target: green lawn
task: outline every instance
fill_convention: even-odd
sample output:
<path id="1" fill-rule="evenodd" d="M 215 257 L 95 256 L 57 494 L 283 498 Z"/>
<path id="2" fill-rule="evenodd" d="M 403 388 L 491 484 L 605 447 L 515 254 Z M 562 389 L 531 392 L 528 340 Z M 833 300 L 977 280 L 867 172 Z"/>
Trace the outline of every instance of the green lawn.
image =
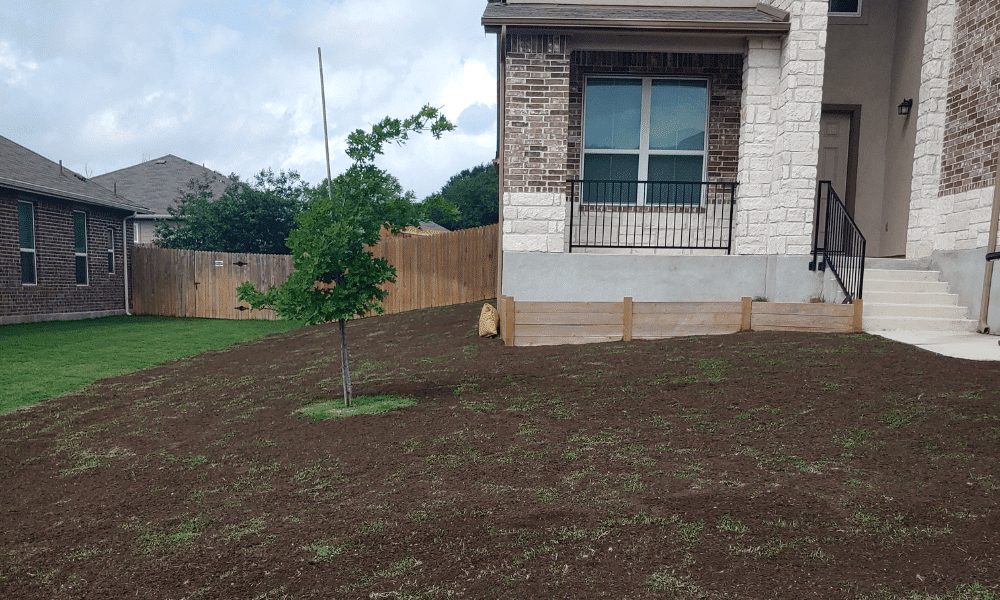
<path id="1" fill-rule="evenodd" d="M 0 326 L 0 414 L 85 386 L 97 380 L 132 372 L 149 366 L 254 338 L 299 327 L 303 323 L 288 321 L 227 320 L 131 316 L 73 321 L 59 321 Z"/>

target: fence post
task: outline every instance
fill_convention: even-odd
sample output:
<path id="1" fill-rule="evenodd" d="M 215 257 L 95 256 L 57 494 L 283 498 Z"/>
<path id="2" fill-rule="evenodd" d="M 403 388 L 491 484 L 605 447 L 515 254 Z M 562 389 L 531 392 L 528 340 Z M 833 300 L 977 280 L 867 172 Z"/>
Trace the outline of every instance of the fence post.
<path id="1" fill-rule="evenodd" d="M 632 341 L 633 317 L 633 299 L 630 297 L 625 297 L 623 303 L 623 341 Z"/>
<path id="2" fill-rule="evenodd" d="M 750 331 L 752 328 L 752 297 L 742 297 L 742 307 L 741 326 L 740 331 Z"/>
<path id="3" fill-rule="evenodd" d="M 505 331 L 505 342 L 506 346 L 515 346 L 515 302 L 513 296 L 505 296 L 506 300 Z"/>
<path id="4" fill-rule="evenodd" d="M 854 299 L 852 304 L 854 309 L 853 322 L 853 332 L 863 332 L 863 299 L 861 298 Z"/>

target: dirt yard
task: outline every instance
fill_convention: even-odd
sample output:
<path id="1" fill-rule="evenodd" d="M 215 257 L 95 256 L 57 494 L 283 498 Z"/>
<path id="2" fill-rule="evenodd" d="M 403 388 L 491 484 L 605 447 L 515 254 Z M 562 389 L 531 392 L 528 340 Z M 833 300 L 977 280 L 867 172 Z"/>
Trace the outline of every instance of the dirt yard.
<path id="1" fill-rule="evenodd" d="M 305 598 L 506 598 L 948 599 L 989 600 L 998 597 L 1000 570 L 1000 364 L 953 360 L 872 336 L 753 333 L 659 341 L 537 348 L 505 348 L 500 341 L 475 337 L 479 305 L 464 305 L 368 319 L 348 324 L 356 394 L 413 397 L 416 406 L 380 415 L 312 421 L 295 414 L 300 407 L 341 394 L 336 326 L 308 327 L 96 383 L 81 391 L 0 418 L 0 598 L 296 599 Z"/>

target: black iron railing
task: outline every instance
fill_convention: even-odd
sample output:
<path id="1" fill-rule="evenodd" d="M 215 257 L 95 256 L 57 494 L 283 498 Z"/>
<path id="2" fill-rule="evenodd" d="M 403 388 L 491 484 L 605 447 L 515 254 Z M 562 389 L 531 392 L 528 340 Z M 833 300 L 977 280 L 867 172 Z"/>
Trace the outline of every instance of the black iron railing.
<path id="1" fill-rule="evenodd" d="M 736 182 L 601 181 L 587 180 L 570 180 L 570 218 L 569 223 L 570 253 L 575 248 L 646 248 L 669 249 L 706 249 L 731 251 L 735 201 Z"/>
<path id="2" fill-rule="evenodd" d="M 834 190 L 830 181 L 819 181 L 817 187 L 816 209 L 813 242 L 813 258 L 809 266 L 810 270 L 824 270 L 830 268 L 845 295 L 844 303 L 850 303 L 855 299 L 862 298 L 866 244 L 866 240 L 849 214 L 846 206 Z"/>

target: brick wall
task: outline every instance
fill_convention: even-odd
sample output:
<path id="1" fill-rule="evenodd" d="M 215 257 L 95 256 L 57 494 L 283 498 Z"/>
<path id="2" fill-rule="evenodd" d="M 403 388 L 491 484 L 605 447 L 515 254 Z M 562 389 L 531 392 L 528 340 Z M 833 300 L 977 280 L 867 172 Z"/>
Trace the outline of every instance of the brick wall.
<path id="1" fill-rule="evenodd" d="M 38 196 L 19 195 L 9 190 L 0 189 L 0 321 L 37 320 L 43 315 L 74 313 L 102 313 L 123 311 L 125 274 L 121 214 L 95 207 L 84 207 L 87 213 L 88 257 L 89 285 L 76 285 L 73 208 L 71 203 Z M 18 198 L 34 202 L 37 285 L 22 285 L 20 260 L 17 205 Z M 108 273 L 108 227 L 113 228 L 115 239 L 115 273 Z M 127 243 L 132 241 L 131 227 L 126 227 Z"/>
<path id="2" fill-rule="evenodd" d="M 993 185 L 998 130 L 1000 125 L 1000 18 L 1000 5 L 991 0 L 958 0 L 956 4 L 951 70 L 947 100 L 947 121 L 941 167 L 940 195 L 944 195 Z"/>
<path id="3" fill-rule="evenodd" d="M 504 121 L 503 242 L 504 251 L 527 252 L 562 252 L 564 248 L 563 234 L 566 214 L 567 139 L 569 85 L 569 60 L 566 36 L 552 35 L 510 34 L 505 43 L 505 109 Z"/>
<path id="4" fill-rule="evenodd" d="M 570 60 L 568 163 L 566 169 L 570 179 L 579 179 L 581 166 L 583 106 L 585 76 L 601 74 L 651 76 L 707 77 L 709 81 L 710 105 L 709 119 L 707 181 L 735 181 L 737 172 L 740 120 L 740 100 L 742 84 L 743 57 L 739 55 L 624 52 L 600 51 L 577 51 L 572 53 Z"/>

